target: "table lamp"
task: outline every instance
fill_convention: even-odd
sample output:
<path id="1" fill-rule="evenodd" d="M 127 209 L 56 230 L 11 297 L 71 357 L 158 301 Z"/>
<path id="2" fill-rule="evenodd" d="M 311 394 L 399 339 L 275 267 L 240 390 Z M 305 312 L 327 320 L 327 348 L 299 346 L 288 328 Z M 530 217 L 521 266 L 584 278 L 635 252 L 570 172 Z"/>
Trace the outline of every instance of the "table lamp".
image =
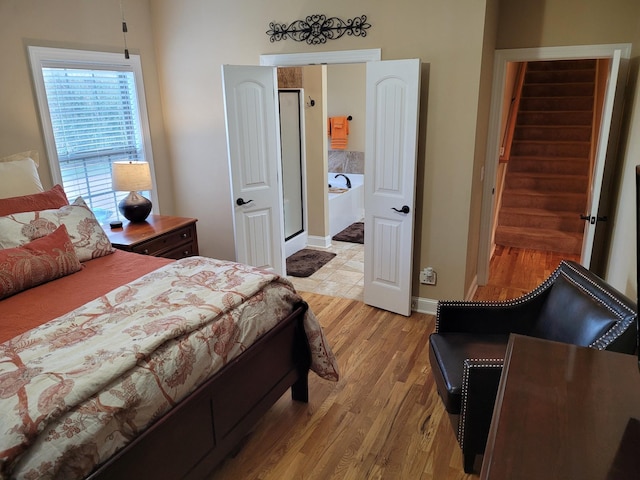
<path id="1" fill-rule="evenodd" d="M 141 191 L 146 191 L 151 190 L 152 186 L 150 170 L 148 162 L 132 161 L 120 161 L 112 163 L 112 187 L 114 191 L 129 191 L 130 193 L 118 203 L 119 209 L 123 216 L 131 222 L 144 222 L 151 211 L 152 207 L 151 201 L 136 192 Z"/>

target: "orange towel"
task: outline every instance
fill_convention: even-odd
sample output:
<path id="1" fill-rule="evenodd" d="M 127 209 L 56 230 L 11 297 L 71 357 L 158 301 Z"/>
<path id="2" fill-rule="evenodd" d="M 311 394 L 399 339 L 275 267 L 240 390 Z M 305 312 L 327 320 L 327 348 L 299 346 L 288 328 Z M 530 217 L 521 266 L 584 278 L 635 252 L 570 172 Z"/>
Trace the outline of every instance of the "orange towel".
<path id="1" fill-rule="evenodd" d="M 348 140 L 347 137 L 349 133 L 349 122 L 345 116 L 341 116 L 339 117 L 332 117 L 328 119 L 328 134 L 331 139 L 331 149 L 346 149 Z"/>

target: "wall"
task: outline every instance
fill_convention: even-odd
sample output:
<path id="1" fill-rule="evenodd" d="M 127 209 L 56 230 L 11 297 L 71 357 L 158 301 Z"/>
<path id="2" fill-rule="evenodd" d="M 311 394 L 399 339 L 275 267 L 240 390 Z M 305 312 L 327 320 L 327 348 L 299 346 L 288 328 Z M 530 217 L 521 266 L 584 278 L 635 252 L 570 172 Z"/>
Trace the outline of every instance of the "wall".
<path id="1" fill-rule="evenodd" d="M 311 96 L 316 102 L 314 107 L 305 108 L 306 157 L 307 202 L 308 234 L 315 237 L 324 237 L 329 234 L 328 211 L 328 201 L 324 181 L 319 180 L 326 178 L 327 164 L 327 150 L 325 145 L 327 109 L 326 101 L 327 95 L 327 66 L 315 65 L 303 67 L 303 84 L 306 97 Z"/>
<path id="2" fill-rule="evenodd" d="M 484 33 L 485 0 L 424 0 L 402 8 L 388 2 L 326 0 L 319 9 L 317 2 L 282 0 L 241 0 L 225 3 L 223 11 L 219 3 L 202 0 L 153 0 L 152 15 L 162 83 L 166 123 L 174 166 L 177 211 L 199 217 L 199 240 L 204 254 L 224 258 L 235 258 L 228 171 L 220 69 L 221 64 L 258 64 L 259 54 L 382 48 L 382 59 L 420 58 L 427 68 L 422 82 L 418 152 L 418 184 L 416 212 L 416 249 L 414 253 L 414 269 L 431 264 L 442 265 L 437 286 L 428 288 L 415 286 L 413 294 L 433 298 L 463 298 L 465 288 L 472 179 L 480 171 L 474 167 L 478 116 L 478 100 Z M 271 43 L 266 33 L 271 21 L 290 22 L 313 13 L 324 13 L 346 19 L 366 13 L 372 26 L 365 38 L 349 36 L 321 45 L 312 46 L 290 40 Z"/>
<path id="3" fill-rule="evenodd" d="M 327 70 L 327 92 L 328 96 L 327 105 L 328 116 L 353 116 L 352 120 L 349 125 L 348 145 L 346 151 L 365 152 L 365 120 L 366 94 L 365 89 L 366 69 L 364 64 L 349 64 L 347 65 L 328 65 Z"/>
<path id="4" fill-rule="evenodd" d="M 0 104 L 2 111 L 0 118 L 0 156 L 28 150 L 37 150 L 41 158 L 39 172 L 45 189 L 52 186 L 52 182 L 30 70 L 27 46 L 32 45 L 117 52 L 123 52 L 123 39 L 119 1 L 53 0 L 0 0 L 0 36 L 2 71 L 0 75 Z M 161 213 L 173 214 L 174 206 L 172 174 L 165 141 L 163 117 L 150 17 L 149 2 L 145 0 L 126 1 L 126 16 L 129 32 L 127 37 L 130 52 L 141 55 L 154 158 L 158 194 Z"/>
<path id="5" fill-rule="evenodd" d="M 497 43 L 497 48 L 509 49 L 568 45 L 632 43 L 629 82 L 627 89 L 627 104 L 622 122 L 614 187 L 614 209 L 609 212 L 609 244 L 605 280 L 632 298 L 637 296 L 636 274 L 635 203 L 635 164 L 640 162 L 640 136 L 636 134 L 640 129 L 640 98 L 638 94 L 638 65 L 640 61 L 640 3 L 636 0 L 549 0 L 542 2 L 535 0 L 521 0 L 517 2 L 501 2 Z"/>
<path id="6" fill-rule="evenodd" d="M 622 130 L 615 216 L 606 277 L 625 292 L 635 287 L 630 258 L 635 258 L 632 210 L 634 190 L 630 176 L 640 154 L 640 137 L 631 133 L 640 127 L 640 102 L 637 91 L 640 38 L 640 3 L 635 0 L 526 0 L 500 2 L 497 30 L 492 24 L 498 0 L 428 0 L 411 2 L 411 9 L 387 2 L 326 0 L 318 10 L 316 2 L 283 0 L 240 0 L 224 4 L 203 0 L 124 0 L 129 30 L 127 39 L 130 51 L 141 54 L 162 212 L 199 217 L 198 228 L 202 254 L 224 258 L 235 258 L 220 68 L 222 64 L 258 64 L 260 54 L 381 48 L 383 59 L 420 58 L 424 64 L 421 97 L 414 271 L 429 264 L 438 267 L 438 285 L 432 288 L 414 284 L 414 295 L 429 298 L 463 298 L 474 274 L 478 224 L 478 187 L 483 160 L 482 133 L 486 120 L 487 84 L 491 35 L 497 31 L 496 48 L 511 48 L 625 42 L 633 42 L 630 94 Z M 27 44 L 122 51 L 119 2 L 115 0 L 0 0 L 0 39 L 3 68 L 0 78 L 0 155 L 33 149 L 45 152 L 26 54 Z M 345 19 L 366 13 L 372 26 L 364 38 L 345 37 L 317 47 L 288 40 L 271 43 L 266 33 L 270 21 L 290 22 L 312 13 L 328 13 Z M 46 160 L 40 170 L 45 184 L 51 183 Z"/>

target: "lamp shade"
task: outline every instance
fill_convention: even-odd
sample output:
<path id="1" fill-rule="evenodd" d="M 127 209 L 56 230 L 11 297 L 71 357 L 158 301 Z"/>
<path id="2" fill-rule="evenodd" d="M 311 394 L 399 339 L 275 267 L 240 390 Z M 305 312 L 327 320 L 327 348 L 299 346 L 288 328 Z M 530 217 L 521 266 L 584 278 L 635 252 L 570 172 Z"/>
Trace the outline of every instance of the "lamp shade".
<path id="1" fill-rule="evenodd" d="M 148 162 L 132 161 L 120 161 L 112 163 L 112 188 L 116 191 L 147 191 L 152 189 L 150 169 Z"/>

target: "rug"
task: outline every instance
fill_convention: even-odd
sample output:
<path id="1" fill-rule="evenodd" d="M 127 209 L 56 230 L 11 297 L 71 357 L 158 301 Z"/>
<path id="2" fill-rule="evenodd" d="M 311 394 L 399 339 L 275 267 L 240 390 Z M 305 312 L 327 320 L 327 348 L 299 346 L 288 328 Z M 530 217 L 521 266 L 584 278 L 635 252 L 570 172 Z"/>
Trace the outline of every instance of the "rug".
<path id="1" fill-rule="evenodd" d="M 337 254 L 330 252 L 308 249 L 303 249 L 286 258 L 286 265 L 287 275 L 298 277 L 307 277 L 311 275 L 332 259 Z"/>
<path id="2" fill-rule="evenodd" d="M 364 224 L 365 223 L 361 222 L 354 223 L 337 234 L 332 238 L 333 240 L 353 243 L 357 243 L 364 244 Z"/>

